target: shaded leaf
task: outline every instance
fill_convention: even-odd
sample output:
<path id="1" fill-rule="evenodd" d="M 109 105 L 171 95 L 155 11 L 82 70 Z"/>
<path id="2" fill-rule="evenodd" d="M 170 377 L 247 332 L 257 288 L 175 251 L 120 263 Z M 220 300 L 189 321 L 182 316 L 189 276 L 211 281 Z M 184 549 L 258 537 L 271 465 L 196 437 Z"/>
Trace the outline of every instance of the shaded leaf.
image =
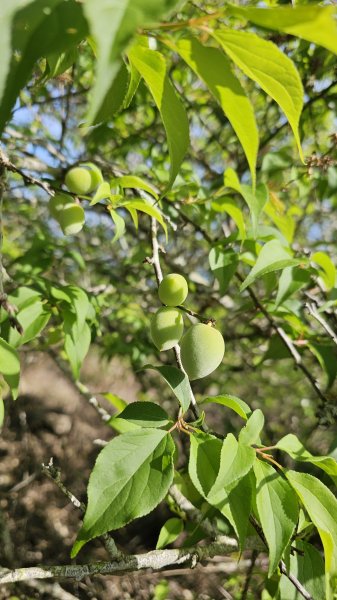
<path id="1" fill-rule="evenodd" d="M 83 4 L 83 9 L 89 25 L 97 50 L 97 58 L 96 79 L 92 95 L 88 119 L 91 123 L 100 109 L 111 87 L 121 65 L 121 53 L 128 44 L 136 30 L 144 24 L 153 22 L 166 13 L 176 4 L 176 0 L 159 0 L 155 2 L 148 0 L 125 0 L 121 1 L 101 0 L 87 0 Z"/>
<path id="2" fill-rule="evenodd" d="M 184 413 L 188 410 L 191 400 L 192 396 L 192 392 L 189 381 L 188 376 L 179 369 L 175 367 L 169 366 L 158 366 L 146 365 L 143 369 L 151 369 L 155 370 L 161 374 L 170 387 L 177 398 L 181 406 L 183 413 Z"/>
<path id="3" fill-rule="evenodd" d="M 122 107 L 127 93 L 129 80 L 129 72 L 124 62 L 122 62 L 117 73 L 115 78 L 113 80 L 109 90 L 108 90 L 100 107 L 92 121 L 93 124 L 109 121 Z"/>
<path id="4" fill-rule="evenodd" d="M 169 423 L 169 418 L 166 412 L 159 405 L 152 402 L 144 401 L 132 402 L 125 407 L 122 412 L 118 414 L 118 419 L 124 419 L 143 428 L 153 427 L 151 428 L 161 427 Z"/>
<path id="5" fill-rule="evenodd" d="M 238 263 L 238 257 L 237 253 L 230 249 L 225 249 L 220 246 L 213 247 L 209 254 L 209 263 L 212 271 L 219 284 L 219 291 L 222 296 L 225 293 L 231 280 L 235 273 Z"/>
<path id="6" fill-rule="evenodd" d="M 283 271 L 280 277 L 279 282 L 277 294 L 275 301 L 276 308 L 277 307 L 282 304 L 290 297 L 299 290 L 309 283 L 310 279 L 310 273 L 306 270 L 302 268 L 298 267 L 286 267 Z"/>
<path id="7" fill-rule="evenodd" d="M 75 47 L 88 34 L 87 23 L 83 15 L 81 4 L 72 0 L 65 2 L 61 0 L 43 0 L 43 4 L 36 0 L 27 5 L 23 0 L 22 4 L 23 8 L 16 13 L 12 23 L 12 56 L 10 68 L 5 69 L 8 75 L 5 81 L 0 107 L 0 132 L 2 131 L 6 122 L 9 118 L 19 92 L 25 85 L 31 76 L 34 65 L 39 58 L 55 53 L 61 53 Z M 8 61 L 8 32 L 5 38 L 5 55 Z M 6 6 L 5 18 L 7 22 L 12 13 Z M 15 2 L 16 9 L 20 5 Z M 21 55 L 19 61 L 17 53 Z"/>

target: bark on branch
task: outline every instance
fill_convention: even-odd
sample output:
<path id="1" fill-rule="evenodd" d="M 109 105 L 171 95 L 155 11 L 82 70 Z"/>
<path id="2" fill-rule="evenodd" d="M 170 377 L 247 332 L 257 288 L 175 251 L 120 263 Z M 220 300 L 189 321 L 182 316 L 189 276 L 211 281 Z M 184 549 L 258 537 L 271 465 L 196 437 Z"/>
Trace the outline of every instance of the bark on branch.
<path id="1" fill-rule="evenodd" d="M 33 579 L 68 578 L 80 580 L 88 576 L 99 575 L 120 575 L 127 572 L 149 569 L 156 571 L 169 568 L 186 567 L 194 568 L 200 561 L 218 556 L 225 555 L 238 551 L 237 541 L 229 538 L 222 542 L 215 542 L 205 546 L 197 546 L 187 549 L 157 550 L 144 554 L 124 556 L 119 560 L 114 561 L 98 562 L 82 565 L 40 566 L 24 568 L 14 570 L 0 569 L 0 585 Z"/>

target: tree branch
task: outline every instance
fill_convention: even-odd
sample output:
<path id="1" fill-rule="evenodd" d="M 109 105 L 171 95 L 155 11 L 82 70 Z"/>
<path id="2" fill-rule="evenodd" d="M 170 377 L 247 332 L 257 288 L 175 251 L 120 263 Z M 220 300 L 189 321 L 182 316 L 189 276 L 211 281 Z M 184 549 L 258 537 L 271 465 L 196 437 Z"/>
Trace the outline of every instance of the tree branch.
<path id="1" fill-rule="evenodd" d="M 115 561 L 103 562 L 97 562 L 84 565 L 41 566 L 24 568 L 14 570 L 0 569 L 0 585 L 33 579 L 64 578 L 73 578 L 79 581 L 87 576 L 98 575 L 120 575 L 127 572 L 149 569 L 156 571 L 173 567 L 187 567 L 193 568 L 201 561 L 218 555 L 222 556 L 239 551 L 237 542 L 231 539 L 225 542 L 214 542 L 206 546 L 196 546 L 186 549 L 157 550 L 144 554 L 124 556 Z"/>
<path id="2" fill-rule="evenodd" d="M 337 345 L 337 335 L 327 322 L 322 316 L 313 302 L 307 302 L 305 305 L 309 313 L 313 318 L 317 320 L 336 345 Z"/>

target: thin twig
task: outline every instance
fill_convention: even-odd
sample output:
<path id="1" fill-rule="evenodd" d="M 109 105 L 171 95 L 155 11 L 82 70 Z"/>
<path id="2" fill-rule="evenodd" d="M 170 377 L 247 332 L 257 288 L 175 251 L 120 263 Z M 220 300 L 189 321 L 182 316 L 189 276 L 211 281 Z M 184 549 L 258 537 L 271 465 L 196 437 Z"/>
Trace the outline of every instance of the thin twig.
<path id="1" fill-rule="evenodd" d="M 30 175 L 25 174 L 22 170 L 15 166 L 3 152 L 0 148 L 0 168 L 3 167 L 9 171 L 17 173 L 21 176 L 26 184 L 36 185 L 44 190 L 48 195 L 53 196 L 55 193 L 48 183 L 42 181 Z"/>
<path id="2" fill-rule="evenodd" d="M 87 510 L 85 504 L 80 501 L 63 483 L 61 479 L 61 473 L 60 469 L 56 468 L 53 463 L 53 459 L 51 458 L 48 465 L 42 464 L 42 470 L 46 475 L 50 479 L 55 483 L 65 496 L 69 499 L 71 503 L 83 513 Z M 110 535 L 106 533 L 101 536 L 105 547 L 107 551 L 111 558 L 118 558 L 122 556 L 122 554 L 117 548 L 115 543 L 113 539 Z"/>
<path id="3" fill-rule="evenodd" d="M 260 310 L 279 337 L 293 358 L 296 365 L 303 373 L 320 399 L 324 404 L 327 403 L 327 399 L 320 389 L 315 378 L 302 361 L 302 358 L 292 341 L 282 327 L 278 326 L 277 324 L 259 300 L 250 286 L 246 288 L 255 306 Z M 235 276 L 243 283 L 243 278 L 238 272 Z"/>
<path id="4" fill-rule="evenodd" d="M 280 571 L 286 576 L 298 591 L 305 599 L 306 600 L 314 600 L 314 599 L 311 595 L 304 587 L 300 582 L 292 573 L 288 572 L 285 564 L 283 560 L 281 560 L 279 564 Z"/>
<path id="5" fill-rule="evenodd" d="M 251 561 L 249 567 L 247 571 L 244 587 L 243 592 L 242 590 L 241 600 L 246 600 L 248 596 L 247 596 L 255 564 L 258 556 L 258 552 L 255 548 L 252 552 Z"/>
<path id="6" fill-rule="evenodd" d="M 309 313 L 312 317 L 318 321 L 323 328 L 331 338 L 336 345 L 337 345 L 337 335 L 327 322 L 322 316 L 313 302 L 307 302 L 305 305 Z"/>
<path id="7" fill-rule="evenodd" d="M 99 402 L 95 395 L 92 394 L 85 384 L 79 381 L 73 379 L 69 370 L 61 359 L 56 352 L 49 348 L 48 353 L 67 379 L 76 389 L 93 407 L 98 413 L 101 419 L 107 424 L 113 416 L 103 408 Z"/>

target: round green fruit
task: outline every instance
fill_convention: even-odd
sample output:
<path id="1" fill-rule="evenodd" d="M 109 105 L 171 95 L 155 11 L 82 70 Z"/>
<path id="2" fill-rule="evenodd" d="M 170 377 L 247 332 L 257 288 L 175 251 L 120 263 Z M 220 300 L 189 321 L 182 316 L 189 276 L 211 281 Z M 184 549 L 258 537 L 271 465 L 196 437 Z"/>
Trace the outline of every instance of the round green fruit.
<path id="1" fill-rule="evenodd" d="M 182 364 L 190 380 L 202 378 L 213 372 L 220 364 L 223 358 L 225 349 L 225 345 L 223 337 L 221 333 L 210 325 L 200 323 L 193 326 L 186 332 L 181 341 L 181 358 Z"/>
<path id="2" fill-rule="evenodd" d="M 172 273 L 164 277 L 159 286 L 158 291 L 159 297 L 161 302 L 166 305 L 172 307 L 181 305 L 185 300 L 187 296 L 188 292 L 188 286 L 185 278 L 181 274 Z"/>
<path id="3" fill-rule="evenodd" d="M 70 192 L 81 195 L 85 195 L 90 192 L 95 186 L 95 183 L 93 187 L 93 182 L 91 174 L 89 170 L 85 168 L 81 167 L 74 167 L 67 172 L 65 179 L 65 183 Z"/>
<path id="4" fill-rule="evenodd" d="M 91 163 L 86 164 L 86 166 L 89 171 L 91 178 L 91 186 L 89 190 L 89 192 L 91 192 L 95 190 L 98 186 L 100 184 L 103 182 L 103 177 L 101 172 L 99 168 L 95 165 Z"/>
<path id="5" fill-rule="evenodd" d="M 61 193 L 57 193 L 52 197 L 50 198 L 49 203 L 49 209 L 50 213 L 54 218 L 58 220 L 60 212 L 67 206 L 73 204 L 73 200 L 71 196 L 66 194 Z"/>
<path id="6" fill-rule="evenodd" d="M 160 351 L 169 350 L 179 343 L 183 333 L 184 325 L 182 314 L 178 309 L 170 307 L 162 307 L 154 314 L 151 320 L 150 332 L 152 340 L 155 345 Z"/>
<path id="7" fill-rule="evenodd" d="M 67 235 L 72 235 L 78 233 L 82 229 L 85 222 L 85 214 L 83 209 L 80 205 L 76 204 L 72 204 L 63 209 L 59 214 L 58 221 L 64 234 Z"/>

